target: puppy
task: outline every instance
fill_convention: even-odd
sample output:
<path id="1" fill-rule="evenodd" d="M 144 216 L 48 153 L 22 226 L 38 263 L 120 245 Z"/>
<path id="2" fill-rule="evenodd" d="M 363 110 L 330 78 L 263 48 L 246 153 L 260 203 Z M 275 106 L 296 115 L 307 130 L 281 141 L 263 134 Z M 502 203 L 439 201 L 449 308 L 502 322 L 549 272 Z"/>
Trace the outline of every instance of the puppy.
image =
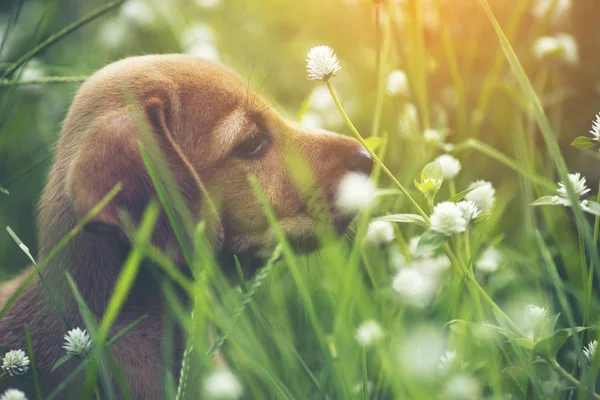
<path id="1" fill-rule="evenodd" d="M 75 225 L 120 181 L 123 189 L 49 263 L 43 272 L 48 285 L 60 296 L 60 306 L 74 326 L 85 326 L 65 278 L 65 271 L 72 276 L 89 307 L 99 320 L 103 315 L 122 264 L 128 253 L 131 242 L 119 213 L 125 211 L 137 224 L 150 200 L 156 197 L 155 189 L 140 154 L 139 145 L 143 140 L 134 109 L 144 118 L 194 218 L 198 221 L 214 214 L 211 235 L 214 253 L 222 259 L 233 253 L 248 261 L 246 266 L 273 250 L 276 241 L 248 179 L 249 174 L 255 177 L 288 238 L 298 251 L 308 251 L 315 247 L 315 237 L 325 213 L 338 232 L 346 230 L 352 218 L 335 207 L 338 183 L 350 171 L 369 175 L 373 161 L 356 140 L 322 130 L 306 130 L 283 118 L 238 75 L 226 67 L 194 57 L 181 55 L 154 55 L 129 58 L 112 64 L 95 73 L 79 90 L 64 122 L 53 165 L 40 203 L 39 226 L 40 260 L 44 258 Z M 142 269 L 111 331 L 116 333 L 145 313 L 149 316 L 139 326 L 112 345 L 112 353 L 135 399 L 161 399 L 161 337 L 163 310 L 161 291 L 148 270 Z M 70 362 L 50 373 L 50 367 L 63 355 L 62 338 L 67 331 L 37 277 L 18 298 L 0 322 L 0 345 L 12 349 L 25 348 L 24 325 L 29 326 L 43 393 L 47 395 L 74 369 L 78 362 Z M 165 251 L 178 248 L 174 233 L 165 215 L 161 215 L 152 238 L 153 244 Z M 301 189 L 291 172 L 300 163 L 314 180 Z M 0 287 L 0 308 L 18 284 L 21 277 Z M 324 201 L 319 213 L 305 203 L 315 192 Z M 61 394 L 67 398 L 79 398 L 76 384 Z M 174 258 L 185 268 L 181 251 L 175 251 Z M 31 388 L 25 381 L 22 386 L 32 396 Z M 291 167 L 291 159 L 304 161 Z M 136 107 L 132 107 L 128 94 L 133 98 Z"/>

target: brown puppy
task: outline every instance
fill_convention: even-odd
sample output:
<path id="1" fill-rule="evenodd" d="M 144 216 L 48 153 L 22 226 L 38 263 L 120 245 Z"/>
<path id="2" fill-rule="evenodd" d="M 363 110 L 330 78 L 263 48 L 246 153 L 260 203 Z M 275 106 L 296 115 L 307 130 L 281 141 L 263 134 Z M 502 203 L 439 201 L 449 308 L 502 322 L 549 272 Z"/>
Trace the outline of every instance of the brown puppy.
<path id="1" fill-rule="evenodd" d="M 111 203 L 105 208 L 53 258 L 44 271 L 48 284 L 61 296 L 60 303 L 67 317 L 77 326 L 84 325 L 65 279 L 66 270 L 73 277 L 90 308 L 98 319 L 103 315 L 121 266 L 128 252 L 130 241 L 117 214 L 117 210 L 124 210 L 137 222 L 155 191 L 139 152 L 140 132 L 125 98 L 126 91 L 134 96 L 191 210 L 200 210 L 195 216 L 198 220 L 205 215 L 209 197 L 218 213 L 218 219 L 213 230 L 215 254 L 234 253 L 251 260 L 268 253 L 275 243 L 262 210 L 248 182 L 249 173 L 255 176 L 290 240 L 301 250 L 310 250 L 323 215 L 315 215 L 306 204 L 306 191 L 298 189 L 288 171 L 289 161 L 299 157 L 305 160 L 316 184 L 313 188 L 325 201 L 324 209 L 340 232 L 347 228 L 350 218 L 336 209 L 335 202 L 339 180 L 350 171 L 370 174 L 372 160 L 355 140 L 324 131 L 309 131 L 285 120 L 258 94 L 249 90 L 246 82 L 228 68 L 194 57 L 178 55 L 162 55 L 129 58 L 109 65 L 92 76 L 79 90 L 65 120 L 52 169 L 40 204 L 39 239 L 41 259 L 120 181 L 124 188 Z M 142 324 L 112 346 L 112 351 L 135 399 L 161 399 L 161 355 L 162 303 L 159 289 L 147 270 L 142 270 L 112 330 L 118 331 L 144 314 L 150 315 Z M 46 395 L 71 372 L 76 363 L 67 364 L 50 374 L 50 366 L 63 355 L 62 338 L 66 330 L 37 278 L 16 301 L 0 323 L 0 345 L 12 349 L 25 348 L 23 326 L 29 327 L 41 376 L 42 389 Z M 164 250 L 175 247 L 176 239 L 165 217 L 161 215 L 153 237 L 154 243 Z M 12 282 L 0 287 L 0 308 L 17 285 Z M 65 397 L 78 398 L 74 388 L 64 392 Z M 200 190 L 194 175 L 200 179 L 206 193 Z"/>

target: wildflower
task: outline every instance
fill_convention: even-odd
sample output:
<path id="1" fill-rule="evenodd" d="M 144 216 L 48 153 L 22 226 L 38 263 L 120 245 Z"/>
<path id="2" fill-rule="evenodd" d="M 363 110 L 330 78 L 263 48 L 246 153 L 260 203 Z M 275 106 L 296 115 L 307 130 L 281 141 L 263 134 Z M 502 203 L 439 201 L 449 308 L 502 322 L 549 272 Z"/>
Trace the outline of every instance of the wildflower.
<path id="1" fill-rule="evenodd" d="M 20 375 L 24 375 L 29 369 L 30 360 L 24 351 L 19 349 L 20 350 L 12 350 L 7 352 L 4 356 L 2 360 L 2 370 L 12 376 Z"/>
<path id="2" fill-rule="evenodd" d="M 360 173 L 350 172 L 345 175 L 340 182 L 338 189 L 337 206 L 343 211 L 349 213 L 356 213 L 369 207 L 372 205 L 375 199 L 375 186 L 368 176 Z"/>
<path id="3" fill-rule="evenodd" d="M 496 271 L 502 260 L 502 257 L 499 251 L 493 247 L 487 249 L 475 263 L 475 267 L 479 270 L 486 272 L 492 272 Z"/>
<path id="4" fill-rule="evenodd" d="M 467 222 L 462 215 L 461 209 L 453 202 L 444 202 L 436 205 L 431 216 L 431 229 L 444 235 L 449 236 L 455 233 L 463 232 L 466 230 Z"/>
<path id="5" fill-rule="evenodd" d="M 374 221 L 369 224 L 365 237 L 365 241 L 375 244 L 386 244 L 392 242 L 394 239 L 395 234 L 393 225 L 389 222 L 385 221 Z"/>
<path id="6" fill-rule="evenodd" d="M 457 352 L 454 350 L 450 351 L 446 351 L 440 358 L 440 361 L 438 365 L 438 370 L 442 373 L 450 372 L 448 371 L 453 367 L 457 360 Z"/>
<path id="7" fill-rule="evenodd" d="M 398 121 L 399 126 L 400 130 L 403 134 L 415 133 L 420 131 L 420 125 L 419 120 L 418 111 L 415 105 L 411 103 L 406 103 L 402 109 L 399 114 Z"/>
<path id="8" fill-rule="evenodd" d="M 193 46 L 199 43 L 215 43 L 215 32 L 209 25 L 201 23 L 197 23 L 192 25 L 188 27 L 182 32 L 181 37 L 181 42 L 184 47 L 188 48 Z"/>
<path id="9" fill-rule="evenodd" d="M 322 119 L 321 115 L 313 111 L 310 111 L 310 110 L 305 113 L 300 122 L 301 125 L 312 129 L 319 129 L 323 128 L 324 124 L 323 117 Z"/>
<path id="10" fill-rule="evenodd" d="M 457 203 L 457 205 L 461 212 L 462 216 L 466 221 L 468 225 L 473 219 L 478 217 L 481 213 L 476 204 L 472 201 L 466 200 L 468 201 L 461 201 Z"/>
<path id="11" fill-rule="evenodd" d="M 337 72 L 341 69 L 337 57 L 331 48 L 327 46 L 317 46 L 310 49 L 306 57 L 308 78 L 312 80 L 320 80 L 326 82 L 337 74 Z"/>
<path id="12" fill-rule="evenodd" d="M 454 377 L 447 383 L 444 391 L 445 393 L 444 398 L 449 399 L 472 400 L 477 400 L 481 398 L 481 385 L 476 379 L 468 375 L 461 374 Z"/>
<path id="13" fill-rule="evenodd" d="M 577 44 L 575 40 L 571 35 L 565 33 L 561 33 L 554 36 L 544 36 L 537 39 L 533 44 L 532 51 L 535 57 L 539 59 L 545 59 L 550 58 L 565 62 L 572 65 L 577 64 L 579 58 L 579 54 Z"/>
<path id="14" fill-rule="evenodd" d="M 99 37 L 101 41 L 101 44 L 107 48 L 112 49 L 118 48 L 121 44 L 126 42 L 128 34 L 129 27 L 125 20 L 119 19 L 112 19 L 105 23 L 100 29 L 99 33 Z"/>
<path id="15" fill-rule="evenodd" d="M 548 312 L 546 308 L 537 306 L 532 304 L 528 304 L 525 308 L 525 315 L 535 322 L 537 323 L 538 322 L 546 318 L 548 314 Z"/>
<path id="16" fill-rule="evenodd" d="M 434 160 L 439 162 L 442 168 L 443 178 L 446 179 L 452 179 L 458 174 L 461 169 L 461 165 L 459 160 L 448 154 L 443 154 Z"/>
<path id="17" fill-rule="evenodd" d="M 391 96 L 397 96 L 399 95 L 404 96 L 408 95 L 409 91 L 408 80 L 407 76 L 405 72 L 401 70 L 393 70 L 388 76 L 386 82 L 386 89 L 387 93 Z"/>
<path id="18" fill-rule="evenodd" d="M 562 19 L 570 10 L 572 6 L 571 0 L 535 0 L 533 6 L 532 10 L 532 14 L 538 19 L 547 18 L 553 19 L 555 21 Z"/>
<path id="19" fill-rule="evenodd" d="M 218 49 L 214 44 L 210 43 L 197 43 L 187 49 L 186 54 L 194 56 L 203 58 L 208 60 L 217 62 L 220 59 Z"/>
<path id="20" fill-rule="evenodd" d="M 139 25 L 144 25 L 148 26 L 155 22 L 156 16 L 155 10 L 153 8 L 147 1 L 143 0 L 129 0 L 121 7 L 120 12 L 123 17 L 130 20 Z"/>
<path id="21" fill-rule="evenodd" d="M 600 142 L 600 113 L 596 114 L 595 119 L 592 123 L 592 128 L 590 132 L 593 136 L 593 140 Z"/>
<path id="22" fill-rule="evenodd" d="M 415 268 L 402 268 L 394 279 L 392 285 L 393 289 L 405 300 L 412 305 L 419 307 L 425 307 L 434 293 L 437 287 L 436 283 L 432 277 L 428 276 Z"/>
<path id="23" fill-rule="evenodd" d="M 220 370 L 214 372 L 204 380 L 204 391 L 207 397 L 213 399 L 236 399 L 242 396 L 242 387 L 237 377 L 228 370 Z"/>
<path id="24" fill-rule="evenodd" d="M 588 346 L 583 349 L 583 354 L 586 359 L 591 363 L 594 359 L 597 346 L 598 343 L 597 340 L 592 340 L 594 341 L 589 342 Z"/>
<path id="25" fill-rule="evenodd" d="M 581 176 L 580 173 L 575 173 L 573 174 L 569 174 L 568 176 L 577 197 L 580 198 L 584 195 L 588 193 L 591 189 L 587 188 L 586 182 L 586 178 Z M 552 203 L 562 205 L 566 207 L 571 206 L 571 202 L 568 196 L 567 189 L 563 181 L 561 181 L 557 190 L 558 195 L 552 197 Z M 584 208 L 587 202 L 585 200 L 581 204 Z"/>
<path id="26" fill-rule="evenodd" d="M 469 189 L 472 189 L 465 197 L 466 200 L 474 202 L 482 213 L 490 213 L 491 210 L 495 202 L 495 190 L 493 186 L 490 182 L 483 180 L 479 180 L 472 183 L 469 187 Z"/>
<path id="27" fill-rule="evenodd" d="M 374 320 L 368 320 L 370 321 L 363 322 L 358 328 L 356 332 L 355 337 L 357 341 L 360 345 L 364 347 L 368 347 L 375 343 L 383 338 L 383 331 L 379 323 Z"/>
<path id="28" fill-rule="evenodd" d="M 69 355 L 76 356 L 84 356 L 90 349 L 92 342 L 88 335 L 86 331 L 79 328 L 75 328 L 67 332 L 64 336 L 65 342 L 63 347 Z"/>
<path id="29" fill-rule="evenodd" d="M 439 143 L 443 142 L 443 135 L 437 130 L 432 129 L 428 129 L 424 131 L 424 137 L 425 141 L 433 143 Z"/>
<path id="30" fill-rule="evenodd" d="M 444 353 L 445 349 L 445 340 L 438 327 L 425 325 L 409 331 L 407 336 L 403 337 L 399 352 L 400 361 L 403 368 L 402 374 L 408 377 L 423 378 L 437 378 L 440 359 Z"/>
<path id="31" fill-rule="evenodd" d="M 27 400 L 25 393 L 19 390 L 15 389 L 8 389 L 1 395 L 0 396 L 0 400 Z"/>

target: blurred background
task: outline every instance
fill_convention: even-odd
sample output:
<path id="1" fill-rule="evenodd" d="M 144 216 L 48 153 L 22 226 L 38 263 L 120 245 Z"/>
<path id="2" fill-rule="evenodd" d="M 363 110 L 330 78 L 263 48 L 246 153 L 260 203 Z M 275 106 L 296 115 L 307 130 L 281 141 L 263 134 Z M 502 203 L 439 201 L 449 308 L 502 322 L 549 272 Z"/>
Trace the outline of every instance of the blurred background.
<path id="1" fill-rule="evenodd" d="M 514 132 L 526 133 L 537 151 L 531 167 L 556 181 L 553 170 L 544 160 L 545 147 L 535 134 L 536 129 L 489 22 L 477 0 L 300 0 L 127 0 L 122 4 L 72 32 L 35 56 L 10 77 L 18 81 L 42 80 L 48 77 L 72 77 L 73 83 L 15 85 L 4 81 L 0 87 L 0 185 L 11 193 L 0 197 L 0 281 L 6 279 L 29 262 L 3 228 L 9 225 L 36 254 L 36 209 L 63 119 L 81 80 L 108 63 L 128 56 L 157 53 L 188 53 L 218 61 L 231 66 L 272 100 L 283 114 L 309 126 L 322 127 L 344 133 L 348 132 L 323 85 L 306 80 L 305 55 L 312 46 L 324 44 L 335 49 L 343 69 L 333 82 L 347 111 L 364 136 L 371 135 L 378 84 L 385 89 L 379 134 L 389 136 L 386 164 L 407 184 L 439 148 L 474 137 L 517 159 Z M 583 172 L 594 189 L 600 176 L 593 151 L 583 153 L 568 146 L 575 136 L 586 135 L 595 114 L 600 110 L 600 51 L 600 16 L 596 0 L 560 1 L 545 11 L 542 1 L 492 0 L 491 5 L 540 95 L 562 146 L 572 172 Z M 4 0 L 0 2 L 0 72 L 40 42 L 107 2 L 95 0 Z M 498 226 L 505 234 L 506 245 L 523 251 L 528 234 L 522 208 L 518 175 L 504 165 L 470 149 L 455 153 L 464 166 L 458 183 L 461 188 L 476 179 L 488 179 L 496 185 L 501 205 L 514 212 L 502 214 Z M 534 42 L 542 36 L 554 37 L 561 32 L 572 36 L 574 42 L 550 49 L 537 47 Z M 385 58 L 378 60 L 379 46 L 386 46 Z M 391 71 L 404 70 L 406 83 L 402 74 L 389 78 Z M 390 15 L 383 10 L 389 6 L 394 10 Z"/>

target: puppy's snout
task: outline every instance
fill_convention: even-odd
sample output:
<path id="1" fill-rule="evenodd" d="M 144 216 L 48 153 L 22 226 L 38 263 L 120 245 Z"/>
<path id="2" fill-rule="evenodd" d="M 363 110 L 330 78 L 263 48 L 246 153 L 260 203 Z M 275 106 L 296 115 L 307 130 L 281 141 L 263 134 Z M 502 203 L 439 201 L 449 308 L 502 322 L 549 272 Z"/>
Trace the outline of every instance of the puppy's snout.
<path id="1" fill-rule="evenodd" d="M 362 147 L 357 147 L 348 152 L 345 156 L 345 163 L 348 169 L 353 172 L 364 173 L 362 174 L 370 175 L 373 165 L 373 160 L 368 151 Z"/>

